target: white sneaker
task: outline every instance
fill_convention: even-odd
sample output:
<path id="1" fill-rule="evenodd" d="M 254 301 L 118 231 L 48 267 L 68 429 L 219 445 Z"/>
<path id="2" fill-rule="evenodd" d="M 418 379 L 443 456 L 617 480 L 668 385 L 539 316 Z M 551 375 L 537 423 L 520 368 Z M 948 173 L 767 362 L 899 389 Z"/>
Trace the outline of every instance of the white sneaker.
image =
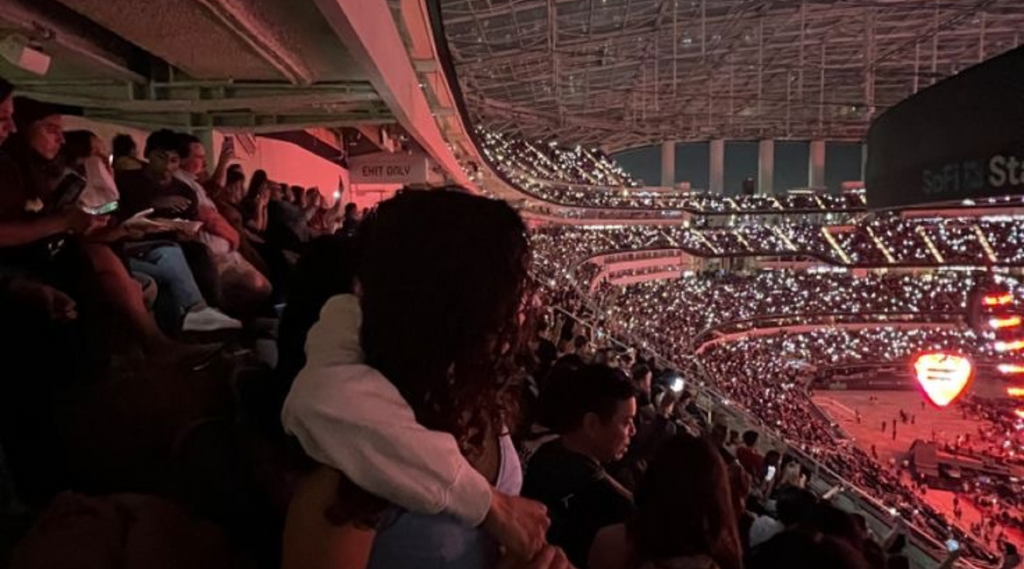
<path id="1" fill-rule="evenodd" d="M 187 313 L 184 318 L 182 326 L 182 331 L 189 332 L 205 332 L 224 329 L 238 329 L 242 328 L 242 323 L 238 320 L 234 319 L 211 307 L 206 307 L 200 310 Z"/>

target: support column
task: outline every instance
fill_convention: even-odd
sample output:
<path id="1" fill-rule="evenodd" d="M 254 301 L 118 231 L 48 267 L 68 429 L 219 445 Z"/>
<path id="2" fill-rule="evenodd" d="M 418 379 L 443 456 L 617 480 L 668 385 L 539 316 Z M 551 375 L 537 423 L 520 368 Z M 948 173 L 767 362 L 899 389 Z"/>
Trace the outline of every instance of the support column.
<path id="1" fill-rule="evenodd" d="M 724 179 L 725 143 L 724 139 L 715 139 L 710 141 L 709 156 L 709 192 L 716 194 L 724 194 Z"/>
<path id="2" fill-rule="evenodd" d="M 675 149 L 676 143 L 673 141 L 664 141 L 661 146 L 661 176 L 660 185 L 668 187 L 674 186 L 675 182 Z"/>
<path id="3" fill-rule="evenodd" d="M 812 188 L 821 188 L 825 186 L 825 170 L 826 148 L 824 140 L 814 140 L 810 142 L 808 170 L 808 186 Z"/>
<path id="4" fill-rule="evenodd" d="M 868 158 L 868 146 L 865 142 L 861 147 L 861 161 L 860 180 L 858 181 L 864 182 L 866 179 L 866 169 Z"/>
<path id="5" fill-rule="evenodd" d="M 774 153 L 774 140 L 760 140 L 758 150 L 758 194 L 765 195 L 773 193 Z"/>
<path id="6" fill-rule="evenodd" d="M 216 162 L 219 155 L 214 146 L 213 130 L 204 128 L 204 129 L 195 130 L 193 134 L 200 140 L 206 151 L 207 172 L 212 172 L 216 166 Z"/>

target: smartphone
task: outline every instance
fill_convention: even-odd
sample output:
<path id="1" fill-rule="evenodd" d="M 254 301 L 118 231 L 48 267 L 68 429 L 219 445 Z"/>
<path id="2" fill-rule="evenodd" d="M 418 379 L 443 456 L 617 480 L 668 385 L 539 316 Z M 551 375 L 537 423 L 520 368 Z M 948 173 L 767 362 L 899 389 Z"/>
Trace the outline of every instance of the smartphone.
<path id="1" fill-rule="evenodd" d="M 229 151 L 233 153 L 235 149 L 235 136 L 225 136 L 224 139 L 223 144 L 225 151 Z"/>
<path id="2" fill-rule="evenodd" d="M 70 206 L 78 202 L 80 196 L 87 186 L 87 180 L 75 172 L 68 170 L 58 184 L 52 195 L 56 210 L 60 210 Z"/>
<path id="3" fill-rule="evenodd" d="M 117 210 L 119 206 L 118 201 L 113 201 L 96 207 L 88 208 L 83 208 L 85 212 L 95 216 L 107 215 Z"/>
<path id="4" fill-rule="evenodd" d="M 339 200 L 340 199 L 342 194 L 340 190 L 334 192 L 334 198 L 335 200 Z"/>
<path id="5" fill-rule="evenodd" d="M 774 478 L 777 471 L 777 467 L 769 465 L 767 469 L 767 473 L 765 479 L 766 482 L 771 482 Z"/>
<path id="6" fill-rule="evenodd" d="M 682 392 L 684 387 L 685 383 L 683 379 L 677 377 L 672 384 L 670 388 L 673 392 L 678 393 Z"/>
<path id="7" fill-rule="evenodd" d="M 954 552 L 959 550 L 960 546 L 958 541 L 954 539 L 950 539 L 945 542 L 946 547 L 949 552 Z"/>

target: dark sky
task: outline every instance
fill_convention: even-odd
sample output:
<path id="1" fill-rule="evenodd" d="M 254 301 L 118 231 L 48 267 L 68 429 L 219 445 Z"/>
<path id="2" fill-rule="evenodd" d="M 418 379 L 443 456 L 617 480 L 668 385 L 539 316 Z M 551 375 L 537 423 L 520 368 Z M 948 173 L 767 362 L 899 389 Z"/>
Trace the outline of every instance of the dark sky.
<path id="1" fill-rule="evenodd" d="M 773 178 L 775 192 L 780 193 L 791 188 L 807 186 L 809 142 L 777 141 L 775 145 L 775 168 Z M 758 143 L 754 141 L 727 141 L 725 149 L 725 195 L 740 194 L 742 181 L 747 177 L 757 178 Z M 837 191 L 843 181 L 860 180 L 861 156 L 861 145 L 856 143 L 830 143 L 826 143 L 826 186 L 833 191 Z M 694 189 L 708 189 L 709 143 L 678 143 L 676 147 L 676 181 L 689 181 Z M 652 146 L 623 152 L 612 156 L 625 170 L 648 185 L 658 185 L 660 181 L 660 146 Z"/>

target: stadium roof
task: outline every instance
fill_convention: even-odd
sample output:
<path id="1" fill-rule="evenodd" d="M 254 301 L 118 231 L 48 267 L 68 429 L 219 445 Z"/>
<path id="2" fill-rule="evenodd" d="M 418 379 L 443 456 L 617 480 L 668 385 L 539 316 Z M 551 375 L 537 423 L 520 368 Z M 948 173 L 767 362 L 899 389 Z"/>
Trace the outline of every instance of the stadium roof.
<path id="1" fill-rule="evenodd" d="M 613 150 L 669 140 L 746 139 L 772 138 L 861 140 L 872 117 L 919 89 L 1021 44 L 1024 27 L 1024 3 L 1019 0 L 780 0 L 439 0 L 443 30 L 468 109 L 475 123 L 504 131 L 519 131 L 530 138 L 598 145 Z"/>

